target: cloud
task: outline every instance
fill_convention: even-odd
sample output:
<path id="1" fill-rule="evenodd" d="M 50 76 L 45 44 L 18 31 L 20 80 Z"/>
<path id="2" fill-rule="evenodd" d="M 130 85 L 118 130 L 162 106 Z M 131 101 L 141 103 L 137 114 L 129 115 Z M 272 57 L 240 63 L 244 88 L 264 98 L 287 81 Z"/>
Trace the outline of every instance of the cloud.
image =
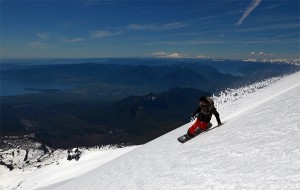
<path id="1" fill-rule="evenodd" d="M 72 38 L 70 39 L 64 38 L 63 41 L 73 43 L 86 41 L 85 40 L 84 38 Z"/>
<path id="2" fill-rule="evenodd" d="M 35 34 L 41 39 L 45 40 L 49 38 L 49 35 L 47 33 L 43 32 L 39 32 Z"/>
<path id="3" fill-rule="evenodd" d="M 279 6 L 275 4 L 264 8 L 261 9 L 263 10 L 268 10 L 273 9 Z"/>
<path id="4" fill-rule="evenodd" d="M 253 0 L 251 4 L 249 5 L 247 9 L 239 20 L 236 24 L 237 25 L 238 25 L 242 24 L 244 20 L 248 17 L 253 10 L 260 4 L 262 0 Z"/>
<path id="5" fill-rule="evenodd" d="M 202 54 L 199 54 L 195 56 L 192 56 L 188 54 L 184 54 L 176 52 L 168 52 L 161 51 L 153 53 L 152 52 L 152 56 L 156 58 L 199 58 L 197 59 L 210 58 Z"/>
<path id="6" fill-rule="evenodd" d="M 254 56 L 269 56 L 274 54 L 270 53 L 266 53 L 262 51 L 261 51 L 257 53 L 256 54 L 253 50 L 250 54 Z"/>
<path id="7" fill-rule="evenodd" d="M 156 52 L 152 54 L 153 57 L 160 58 L 182 58 L 185 56 L 181 54 L 176 52 L 169 52 L 171 53 L 161 51 L 160 52 Z"/>
<path id="8" fill-rule="evenodd" d="M 202 54 L 199 54 L 195 57 L 200 59 L 203 58 L 208 58 L 206 56 Z"/>
<path id="9" fill-rule="evenodd" d="M 250 28 L 248 28 L 237 30 L 237 32 L 253 32 L 258 31 L 275 30 L 280 30 L 295 29 L 299 29 L 299 23 L 295 23 L 297 22 L 293 23 L 288 23 L 280 24 L 268 25 L 256 27 Z"/>
<path id="10" fill-rule="evenodd" d="M 40 47 L 44 44 L 43 43 L 36 41 L 34 42 L 32 42 L 28 45 L 31 47 Z"/>
<path id="11" fill-rule="evenodd" d="M 96 30 L 98 31 L 93 31 L 91 34 L 92 37 L 95 38 L 102 38 L 114 36 L 120 35 L 122 32 L 118 31 L 120 32 L 115 32 L 104 30 Z"/>
<path id="12" fill-rule="evenodd" d="M 182 28 L 187 26 L 187 24 L 182 22 L 173 22 L 175 23 L 161 24 L 132 24 L 128 26 L 128 29 L 131 30 L 170 30 Z"/>
<path id="13" fill-rule="evenodd" d="M 27 45 L 31 48 L 35 48 L 46 49 L 53 48 L 53 46 L 48 45 L 44 43 L 37 41 L 35 41 L 30 43 Z"/>

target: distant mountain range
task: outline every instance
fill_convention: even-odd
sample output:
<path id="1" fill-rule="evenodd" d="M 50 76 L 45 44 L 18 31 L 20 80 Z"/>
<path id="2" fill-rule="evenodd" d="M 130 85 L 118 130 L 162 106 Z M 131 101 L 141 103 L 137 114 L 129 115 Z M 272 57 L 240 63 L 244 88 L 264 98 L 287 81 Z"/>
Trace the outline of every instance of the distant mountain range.
<path id="1" fill-rule="evenodd" d="M 25 67 L 23 66 L 19 68 L 15 66 L 14 69 L 1 69 L 1 80 L 10 81 L 17 81 L 24 84 L 49 84 L 53 83 L 70 84 L 79 87 L 79 89 L 83 89 L 86 85 L 97 84 L 134 86 L 139 93 L 138 89 L 147 87 L 153 91 L 161 91 L 175 87 L 193 87 L 198 89 L 211 91 L 229 84 L 233 81 L 240 79 L 238 77 L 227 74 L 223 74 L 213 67 L 208 65 L 197 64 L 189 63 L 157 66 L 139 65 L 102 64 L 88 63 L 83 64 L 46 65 L 33 65 Z"/>
<path id="2" fill-rule="evenodd" d="M 118 144 L 122 143 L 129 144 L 138 144 L 147 142 L 152 139 L 178 127 L 188 121 L 190 115 L 196 107 L 198 98 L 203 95 L 209 95 L 208 93 L 191 88 L 173 88 L 165 92 L 157 94 L 151 93 L 141 96 L 131 96 L 116 102 L 104 102 L 98 99 L 85 99 L 85 97 L 77 98 L 72 98 L 64 99 L 62 94 L 54 92 L 46 95 L 40 94 L 33 94 L 29 96 L 3 97 L 1 104 L 2 111 L 1 116 L 2 135 L 13 135 L 20 134 L 35 133 L 37 138 L 42 142 L 51 147 L 60 148 L 67 148 L 70 146 L 92 146 L 102 144 Z"/>
<path id="3" fill-rule="evenodd" d="M 70 64 L 28 65 L 1 65 L 1 81 L 15 81 L 25 86 L 28 90 L 37 92 L 14 96 L 2 96 L 0 117 L 1 121 L 1 136 L 20 135 L 33 133 L 40 142 L 54 148 L 65 148 L 77 146 L 92 146 L 102 144 L 140 144 L 146 142 L 178 127 L 187 122 L 190 115 L 196 107 L 198 98 L 204 95 L 209 95 L 220 90 L 257 81 L 266 78 L 281 75 L 299 70 L 299 68 L 295 65 L 256 63 L 242 63 L 226 61 L 216 61 L 208 60 L 204 63 L 194 62 L 190 60 L 175 61 L 164 58 L 155 64 L 155 60 L 134 60 L 130 65 L 130 60 L 109 59 L 100 64 L 94 63 Z M 59 90 L 50 88 L 51 84 L 68 85 L 73 87 L 67 90 Z M 230 74 L 224 74 L 218 70 L 238 72 L 240 76 L 234 76 Z M 39 84 L 39 87 L 32 87 L 33 84 Z M 145 62 L 147 64 L 137 64 Z"/>

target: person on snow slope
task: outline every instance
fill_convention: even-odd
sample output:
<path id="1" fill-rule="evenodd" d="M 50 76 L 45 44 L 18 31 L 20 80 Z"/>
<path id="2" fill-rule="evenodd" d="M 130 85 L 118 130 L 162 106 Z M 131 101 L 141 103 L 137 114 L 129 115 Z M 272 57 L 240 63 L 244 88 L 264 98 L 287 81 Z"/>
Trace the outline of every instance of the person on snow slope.
<path id="1" fill-rule="evenodd" d="M 189 137 L 194 137 L 196 134 L 206 130 L 211 126 L 210 122 L 213 113 L 218 123 L 218 125 L 222 125 L 219 115 L 219 114 L 214 106 L 214 102 L 213 101 L 210 97 L 203 96 L 199 98 L 199 106 L 193 114 L 191 114 L 192 118 L 196 117 L 197 116 L 195 123 L 189 128 L 187 133 Z"/>

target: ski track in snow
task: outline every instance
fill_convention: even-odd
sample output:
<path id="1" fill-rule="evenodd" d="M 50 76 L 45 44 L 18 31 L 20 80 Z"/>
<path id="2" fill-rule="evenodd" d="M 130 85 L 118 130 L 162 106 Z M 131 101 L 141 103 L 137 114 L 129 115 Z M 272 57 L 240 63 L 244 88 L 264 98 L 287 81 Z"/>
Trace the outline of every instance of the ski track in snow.
<path id="1" fill-rule="evenodd" d="M 280 189 L 300 190 L 300 117 L 299 113 L 300 107 L 300 71 L 246 97 L 225 105 L 218 109 L 224 125 L 201 135 L 181 145 L 176 138 L 184 134 L 192 123 L 187 124 L 152 141 L 82 176 L 64 183 L 56 184 L 43 188 L 44 190 L 55 189 L 95 189 L 114 190 L 120 189 L 137 190 L 168 189 L 172 190 L 205 189 Z M 217 124 L 214 118 L 213 125 Z"/>

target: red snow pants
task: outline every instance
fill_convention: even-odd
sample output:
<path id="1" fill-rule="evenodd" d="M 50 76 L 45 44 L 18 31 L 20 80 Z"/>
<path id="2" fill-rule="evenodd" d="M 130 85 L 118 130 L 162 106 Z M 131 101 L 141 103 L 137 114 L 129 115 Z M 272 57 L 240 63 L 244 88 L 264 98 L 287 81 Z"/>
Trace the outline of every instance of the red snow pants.
<path id="1" fill-rule="evenodd" d="M 194 133 L 197 129 L 198 128 L 200 128 L 202 130 L 206 130 L 208 125 L 208 123 L 202 122 L 197 118 L 195 122 L 188 130 L 188 134 L 193 135 Z"/>

